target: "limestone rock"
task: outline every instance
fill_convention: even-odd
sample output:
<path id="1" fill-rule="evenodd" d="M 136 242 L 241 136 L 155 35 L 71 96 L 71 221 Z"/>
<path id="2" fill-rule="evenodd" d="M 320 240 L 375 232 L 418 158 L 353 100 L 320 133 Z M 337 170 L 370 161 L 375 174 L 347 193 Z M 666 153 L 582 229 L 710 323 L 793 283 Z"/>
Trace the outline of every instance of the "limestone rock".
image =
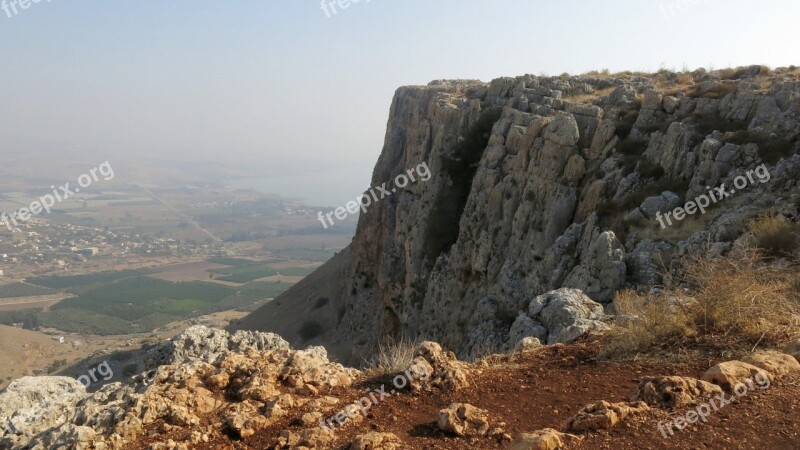
<path id="1" fill-rule="evenodd" d="M 537 338 L 533 337 L 526 337 L 516 343 L 514 350 L 515 353 L 522 353 L 534 351 L 542 347 L 542 343 Z"/>
<path id="2" fill-rule="evenodd" d="M 643 412 L 649 410 L 648 405 L 643 402 L 627 403 L 618 403 L 612 404 L 605 401 L 601 401 L 594 404 L 587 405 L 580 410 L 577 415 L 570 419 L 567 426 L 568 430 L 576 432 L 589 431 L 593 431 L 603 429 L 609 429 L 615 426 L 629 415 Z"/>
<path id="3" fill-rule="evenodd" d="M 742 359 L 743 362 L 762 369 L 775 376 L 781 376 L 800 371 L 800 363 L 793 356 L 778 352 L 772 351 L 762 351 L 746 357 Z"/>
<path id="4" fill-rule="evenodd" d="M 591 332 L 601 332 L 607 330 L 609 326 L 601 321 L 605 316 L 602 305 L 593 301 L 579 290 L 563 288 L 537 297 L 531 301 L 528 310 L 528 315 L 544 324 L 548 331 L 547 343 L 551 344 L 571 342 L 584 335 Z"/>
<path id="5" fill-rule="evenodd" d="M 402 450 L 406 448 L 400 441 L 398 437 L 391 433 L 386 433 L 370 432 L 356 437 L 350 447 L 350 450 Z"/>
<path id="6" fill-rule="evenodd" d="M 438 415 L 437 424 L 440 430 L 460 436 L 483 436 L 487 434 L 489 430 L 488 412 L 468 404 L 454 403 L 447 408 L 440 411 Z"/>
<path id="7" fill-rule="evenodd" d="M 573 439 L 578 439 L 577 436 L 569 435 L 559 432 L 556 430 L 547 428 L 530 433 L 521 433 L 511 444 L 507 450 L 560 450 L 566 448 L 566 441 Z"/>
<path id="8" fill-rule="evenodd" d="M 784 347 L 784 352 L 792 356 L 800 362 L 800 339 L 795 341 L 788 344 Z"/>
<path id="9" fill-rule="evenodd" d="M 702 380 L 718 385 L 728 392 L 732 391 L 736 385 L 747 382 L 747 380 L 754 380 L 756 376 L 761 380 L 766 380 L 773 381 L 773 374 L 753 365 L 740 361 L 728 361 L 716 365 L 707 370 L 703 376 Z"/>
<path id="10" fill-rule="evenodd" d="M 645 377 L 640 380 L 637 392 L 630 401 L 641 401 L 651 406 L 656 406 L 664 408 L 678 408 L 693 404 L 698 399 L 702 400 L 714 394 L 722 394 L 722 389 L 718 386 L 708 382 L 687 377 L 671 376 L 659 376 L 655 377 Z"/>
<path id="11" fill-rule="evenodd" d="M 417 348 L 413 362 L 405 372 L 411 375 L 409 385 L 412 390 L 418 392 L 422 391 L 439 390 L 446 392 L 455 391 L 469 386 L 466 369 L 464 365 L 458 361 L 453 353 L 443 351 L 439 344 L 432 342 L 423 342 Z"/>
<path id="12" fill-rule="evenodd" d="M 39 433 L 52 428 L 57 428 L 66 423 L 74 412 L 77 404 L 87 396 L 84 386 L 76 380 L 68 377 L 23 377 L 12 382 L 0 395 L 0 447 L 7 447 L 12 448 L 16 445 L 24 445 Z"/>

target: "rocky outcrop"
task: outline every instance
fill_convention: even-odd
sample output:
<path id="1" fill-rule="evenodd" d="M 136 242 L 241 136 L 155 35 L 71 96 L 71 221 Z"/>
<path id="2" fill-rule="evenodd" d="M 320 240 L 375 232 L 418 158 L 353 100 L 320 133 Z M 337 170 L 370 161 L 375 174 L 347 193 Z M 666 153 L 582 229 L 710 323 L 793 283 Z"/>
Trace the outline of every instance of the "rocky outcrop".
<path id="1" fill-rule="evenodd" d="M 76 404 L 87 396 L 86 390 L 82 384 L 74 379 L 65 377 L 25 377 L 13 381 L 0 395 L 0 448 L 12 448 L 26 444 L 36 435 L 46 430 L 59 427 L 69 420 L 69 412 L 74 410 Z"/>
<path id="2" fill-rule="evenodd" d="M 240 339 L 219 330 L 193 327 L 172 340 L 168 346 L 182 362 L 163 365 L 135 377 L 128 384 L 111 383 L 88 395 L 79 382 L 66 378 L 39 378 L 17 380 L 0 397 L 0 418 L 7 417 L 20 426 L 16 435 L 5 441 L 6 448 L 40 450 L 55 448 L 125 448 L 142 435 L 148 425 L 162 424 L 165 429 L 184 428 L 196 430 L 183 445 L 209 440 L 210 437 L 225 435 L 247 438 L 298 408 L 314 402 L 316 411 L 324 415 L 334 409 L 338 399 L 319 396 L 339 387 L 350 386 L 360 372 L 329 361 L 324 347 L 315 347 L 299 351 L 287 349 L 282 341 L 271 336 L 245 335 Z M 313 448 L 308 442 L 325 442 L 325 430 L 314 423 L 314 432 L 287 434 L 283 445 L 288 448 L 303 445 Z M 198 336 L 210 337 L 206 343 L 197 340 Z M 213 426 L 205 426 L 211 416 Z M 174 448 L 164 441 L 164 447 Z"/>
<path id="3" fill-rule="evenodd" d="M 241 353 L 249 350 L 260 351 L 283 349 L 290 349 L 289 343 L 275 333 L 266 333 L 247 331 L 241 331 L 231 334 L 224 330 L 198 326 L 192 326 L 173 339 L 162 343 L 147 352 L 144 359 L 146 369 L 153 369 L 161 365 L 174 364 L 181 364 L 194 361 L 214 362 L 228 352 Z"/>
<path id="4" fill-rule="evenodd" d="M 598 77 L 537 77 L 529 75 L 490 81 L 436 81 L 429 85 L 399 88 L 392 103 L 383 151 L 375 167 L 371 185 L 379 185 L 426 162 L 432 175 L 428 181 L 410 184 L 372 206 L 361 216 L 356 237 L 321 290 L 334 293 L 330 303 L 338 308 L 322 338 L 342 361 L 357 363 L 383 342 L 407 339 L 434 340 L 465 358 L 512 348 L 525 336 L 548 340 L 551 332 L 535 318 L 520 316 L 532 298 L 560 288 L 579 289 L 594 301 L 607 306 L 619 288 L 629 285 L 647 290 L 680 271 L 682 257 L 708 253 L 725 254 L 734 250 L 734 242 L 744 234 L 752 215 L 772 205 L 791 221 L 800 219 L 796 199 L 800 196 L 798 142 L 800 134 L 800 82 L 786 71 L 727 81 L 722 72 L 663 73 L 650 76 Z M 655 218 L 720 184 L 732 186 L 736 178 L 762 164 L 770 171 L 770 181 L 755 180 L 733 201 L 720 201 L 699 224 L 661 230 Z M 287 318 L 286 304 L 308 309 L 303 282 L 280 302 L 273 302 L 242 323 L 249 329 L 283 329 L 285 324 L 270 324 L 271 311 Z"/>
<path id="5" fill-rule="evenodd" d="M 708 382 L 691 378 L 674 376 L 662 376 L 660 377 L 645 377 L 640 380 L 637 392 L 632 398 L 633 402 L 641 401 L 651 406 L 671 409 L 693 404 L 699 399 L 704 399 L 723 392 L 719 386 Z"/>

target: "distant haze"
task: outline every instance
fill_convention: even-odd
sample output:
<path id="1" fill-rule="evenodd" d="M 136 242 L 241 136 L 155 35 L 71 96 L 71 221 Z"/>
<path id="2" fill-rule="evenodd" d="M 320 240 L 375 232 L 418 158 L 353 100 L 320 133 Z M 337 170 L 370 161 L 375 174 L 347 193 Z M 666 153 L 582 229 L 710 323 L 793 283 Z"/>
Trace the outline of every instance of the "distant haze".
<path id="1" fill-rule="evenodd" d="M 84 0 L 55 0 L 37 3 L 10 18 L 0 10 L 0 49 L 4 62 L 3 86 L 0 90 L 0 152 L 12 150 L 52 154 L 51 164 L 75 154 L 98 154 L 96 164 L 117 154 L 135 158 L 168 158 L 186 163 L 223 164 L 263 178 L 263 187 L 281 195 L 308 198 L 311 203 L 342 204 L 368 187 L 371 169 L 380 153 L 392 95 L 398 86 L 445 78 L 478 78 L 486 81 L 503 75 L 579 73 L 595 69 L 657 71 L 661 66 L 674 69 L 761 63 L 773 66 L 799 64 L 797 20 L 800 4 L 790 0 L 757 2 L 711 0 L 679 2 L 624 0 L 614 2 L 509 0 L 504 2 L 443 0 L 363 1 L 328 17 L 317 1 L 255 1 L 92 2 Z"/>

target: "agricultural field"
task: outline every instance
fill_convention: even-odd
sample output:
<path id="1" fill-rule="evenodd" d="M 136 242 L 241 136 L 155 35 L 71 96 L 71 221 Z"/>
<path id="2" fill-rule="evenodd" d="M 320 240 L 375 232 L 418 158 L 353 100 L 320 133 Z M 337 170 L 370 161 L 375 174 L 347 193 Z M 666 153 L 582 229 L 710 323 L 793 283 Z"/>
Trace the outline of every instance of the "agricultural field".
<path id="1" fill-rule="evenodd" d="M 27 328 L 47 327 L 68 332 L 98 335 L 115 335 L 151 332 L 170 323 L 222 311 L 251 311 L 288 289 L 294 283 L 254 281 L 279 273 L 266 263 L 286 263 L 285 260 L 274 259 L 261 262 L 247 259 L 226 258 L 214 260 L 231 264 L 225 265 L 209 261 L 198 261 L 150 269 L 111 271 L 87 275 L 39 277 L 29 280 L 30 285 L 21 283 L 11 284 L 7 294 L 35 294 L 44 292 L 62 295 L 57 300 L 44 304 L 32 303 L 25 308 L 13 308 L 12 312 L 0 306 L 0 324 L 24 323 Z M 291 265 L 284 270 L 303 269 Z M 209 277 L 219 278 L 223 283 Z"/>
<path id="2" fill-rule="evenodd" d="M 12 283 L 10 284 L 0 285 L 0 299 L 34 296 L 53 294 L 53 290 L 25 283 Z"/>

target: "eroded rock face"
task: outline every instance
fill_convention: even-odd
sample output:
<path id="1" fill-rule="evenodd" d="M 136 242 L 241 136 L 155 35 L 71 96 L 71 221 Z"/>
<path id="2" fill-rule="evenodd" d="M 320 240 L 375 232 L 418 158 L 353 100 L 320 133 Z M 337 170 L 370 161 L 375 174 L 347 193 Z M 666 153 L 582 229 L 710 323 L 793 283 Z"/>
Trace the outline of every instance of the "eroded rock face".
<path id="1" fill-rule="evenodd" d="M 0 395 L 0 448 L 12 448 L 27 444 L 34 436 L 48 429 L 58 427 L 67 422 L 79 402 L 88 396 L 83 384 L 72 378 L 64 377 L 25 377 L 13 381 Z"/>
<path id="2" fill-rule="evenodd" d="M 630 401 L 641 401 L 649 405 L 664 408 L 677 408 L 692 404 L 698 399 L 705 399 L 712 395 L 722 393 L 722 389 L 718 386 L 705 381 L 685 377 L 673 376 L 660 376 L 656 377 L 645 377 L 640 380 L 637 392 Z"/>
<path id="3" fill-rule="evenodd" d="M 546 339 L 531 321 L 514 322 L 533 297 L 564 287 L 579 289 L 596 302 L 608 304 L 616 291 L 628 283 L 645 290 L 661 283 L 661 274 L 680 274 L 683 257 L 708 253 L 724 255 L 734 250 L 733 243 L 745 232 L 756 202 L 776 208 L 790 220 L 800 220 L 796 199 L 800 194 L 800 155 L 791 155 L 800 133 L 800 84 L 792 74 L 773 74 L 766 80 L 719 81 L 718 75 L 697 73 L 689 86 L 694 95 L 666 93 L 654 77 L 643 76 L 620 78 L 519 76 L 485 83 L 477 81 L 442 81 L 397 89 L 391 109 L 384 147 L 371 180 L 377 186 L 426 163 L 431 179 L 410 184 L 363 213 L 342 274 L 327 291 L 340 293 L 343 316 L 329 338 L 342 349 L 339 358 L 354 365 L 370 355 L 381 341 L 404 337 L 440 342 L 464 360 L 492 351 L 509 351 L 525 336 Z M 735 178 L 766 162 L 771 180 L 750 185 L 736 202 L 719 202 L 703 230 L 661 230 L 653 216 L 708 192 L 707 186 L 732 185 Z M 784 138 L 789 144 L 783 158 L 768 154 L 764 143 Z M 604 91 L 588 104 L 574 101 L 572 96 Z M 627 229 L 618 224 L 631 212 Z M 716 99 L 718 88 L 731 93 Z"/>

